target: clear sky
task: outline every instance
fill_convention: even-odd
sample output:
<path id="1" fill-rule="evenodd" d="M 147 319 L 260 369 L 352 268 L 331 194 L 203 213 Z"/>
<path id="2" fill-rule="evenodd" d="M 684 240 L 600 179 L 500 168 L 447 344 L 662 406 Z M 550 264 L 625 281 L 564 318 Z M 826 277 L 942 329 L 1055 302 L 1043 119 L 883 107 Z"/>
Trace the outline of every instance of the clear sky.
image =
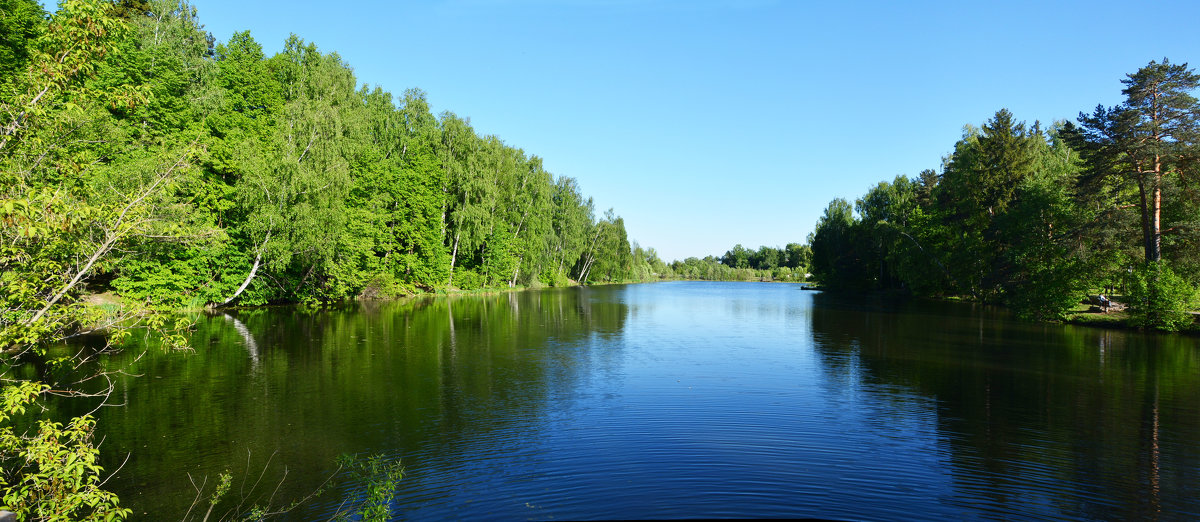
<path id="1" fill-rule="evenodd" d="M 542 157 L 548 171 L 577 178 L 585 194 L 594 197 L 599 215 L 610 206 L 625 219 L 629 236 L 667 260 L 719 255 L 737 243 L 752 248 L 804 241 L 829 201 L 838 196 L 853 201 L 877 182 L 939 166 L 967 124 L 980 125 L 1001 108 L 1009 108 L 1019 120 L 1050 122 L 1121 101 L 1121 78 L 1153 60 L 1194 62 L 1200 49 L 1200 2 L 1023 2 L 809 2 L 772 0 L 455 0 L 343 2 L 194 0 L 200 19 L 220 42 L 247 28 L 270 55 L 280 49 L 289 32 L 341 56 L 354 68 L 359 81 L 399 93 L 412 86 L 426 91 L 435 114 L 445 110 L 470 118 L 475 130 Z"/>

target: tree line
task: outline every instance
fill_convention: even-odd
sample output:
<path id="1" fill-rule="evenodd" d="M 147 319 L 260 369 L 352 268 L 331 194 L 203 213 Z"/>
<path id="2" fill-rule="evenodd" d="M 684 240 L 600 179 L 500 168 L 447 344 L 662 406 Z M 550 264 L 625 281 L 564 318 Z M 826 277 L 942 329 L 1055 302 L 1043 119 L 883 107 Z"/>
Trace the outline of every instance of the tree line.
<path id="1" fill-rule="evenodd" d="M 192 5 L 171 0 L 63 1 L 51 17 L 34 0 L 4 0 L 0 50 L 0 264 L 4 306 L 0 343 L 6 346 L 69 331 L 82 320 L 74 306 L 83 294 L 112 291 L 131 301 L 162 308 L 386 297 L 440 289 L 553 285 L 625 280 L 635 275 L 634 258 L 622 218 L 610 211 L 600 214 L 574 178 L 548 173 L 539 157 L 473 129 L 468 119 L 447 111 L 434 117 L 424 92 L 412 88 L 397 96 L 379 87 L 360 86 L 347 62 L 293 35 L 278 53 L 268 56 L 248 31 L 219 43 L 203 30 Z"/>
<path id="2" fill-rule="evenodd" d="M 11 424 L 35 398 L 46 393 L 111 393 L 111 384 L 97 392 L 94 382 L 61 389 L 37 382 L 54 380 L 39 368 L 81 364 L 93 351 L 60 358 L 47 349 L 51 344 L 90 331 L 105 331 L 118 342 L 136 323 L 153 327 L 170 344 L 187 342 L 159 310 L 396 296 L 450 289 L 581 284 L 626 280 L 647 271 L 635 260 L 622 217 L 598 210 L 576 179 L 547 172 L 540 157 L 475 130 L 468 119 L 447 111 L 434 116 L 424 92 L 413 88 L 398 94 L 360 84 L 344 59 L 293 35 L 271 56 L 247 31 L 219 43 L 202 28 L 195 7 L 178 0 L 61 0 L 51 15 L 34 0 L 0 0 L 0 381 L 0 462 L 0 504 L 30 517 L 51 512 L 70 517 L 121 515 L 115 498 L 100 490 L 89 416 L 75 418 L 67 428 L 45 420 L 25 432 Z M 64 476 L 79 476 L 70 488 L 49 490 Z M 111 293 L 121 297 L 121 307 L 105 306 Z"/>
<path id="3" fill-rule="evenodd" d="M 1123 79 L 1125 102 L 1078 115 L 1078 122 L 1058 122 L 1046 129 L 1018 121 L 1010 111 L 1002 109 L 980 127 L 968 126 L 938 171 L 926 170 L 912 178 L 902 175 L 876 185 L 853 203 L 839 197 L 828 205 L 810 237 L 813 276 L 824 289 L 899 290 L 925 296 L 965 296 L 982 301 L 1006 304 L 1022 316 L 1037 319 L 1063 319 L 1087 294 L 1123 294 L 1134 325 L 1172 330 L 1193 324 L 1189 310 L 1197 305 L 1200 263 L 1200 107 L 1193 93 L 1200 78 L 1188 65 L 1164 61 L 1154 61 Z"/>
<path id="4" fill-rule="evenodd" d="M 811 250 L 806 244 L 790 243 L 783 248 L 763 246 L 754 251 L 739 244 L 720 256 L 690 257 L 668 263 L 661 259 L 654 248 L 644 248 L 633 242 L 632 281 L 681 280 L 728 281 L 804 281 L 811 258 Z"/>
<path id="5" fill-rule="evenodd" d="M 807 245 L 796 243 L 788 243 L 784 248 L 761 246 L 756 250 L 747 248 L 739 243 L 720 256 L 692 257 L 670 263 L 668 272 L 671 278 L 693 280 L 726 281 L 804 281 L 811 256 L 811 251 Z"/>

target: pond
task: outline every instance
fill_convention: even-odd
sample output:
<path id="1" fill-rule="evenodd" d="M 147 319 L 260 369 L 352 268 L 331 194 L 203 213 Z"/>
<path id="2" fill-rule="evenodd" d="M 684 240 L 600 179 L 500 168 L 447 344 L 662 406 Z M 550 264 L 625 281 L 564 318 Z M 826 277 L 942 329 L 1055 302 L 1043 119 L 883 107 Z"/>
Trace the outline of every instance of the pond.
<path id="1" fill-rule="evenodd" d="M 103 364 L 129 372 L 110 401 L 124 405 L 98 411 L 106 470 L 121 468 L 109 484 L 139 519 L 182 518 L 202 485 L 210 489 L 224 470 L 234 475 L 231 495 L 285 504 L 328 483 L 328 490 L 290 512 L 294 520 L 326 519 L 362 489 L 336 462 L 339 455 L 382 455 L 405 465 L 390 512 L 399 519 L 573 519 L 715 517 L 806 517 L 862 520 L 1016 518 L 1093 519 L 1200 519 L 1200 342 L 1197 338 L 1020 322 L 998 309 L 961 303 L 832 296 L 791 284 L 674 282 L 366 303 L 320 312 L 286 308 L 243 309 L 200 319 L 189 352 L 127 350 Z"/>

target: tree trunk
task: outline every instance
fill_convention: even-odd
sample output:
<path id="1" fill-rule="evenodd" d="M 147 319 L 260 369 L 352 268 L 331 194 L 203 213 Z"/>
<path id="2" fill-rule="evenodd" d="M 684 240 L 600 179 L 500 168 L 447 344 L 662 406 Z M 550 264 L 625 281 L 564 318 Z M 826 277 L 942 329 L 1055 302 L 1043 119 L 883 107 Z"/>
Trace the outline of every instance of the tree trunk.
<path id="1" fill-rule="evenodd" d="M 315 268 L 316 261 L 309 266 L 304 275 L 300 281 L 292 291 L 292 295 L 297 294 L 307 280 Z"/>
<path id="2" fill-rule="evenodd" d="M 79 269 L 69 282 L 65 285 L 50 299 L 29 319 L 23 321 L 23 325 L 30 325 L 37 322 L 90 272 L 91 268 L 114 248 L 118 242 L 129 234 L 127 218 L 131 217 L 130 213 L 151 195 L 181 166 L 186 158 L 186 154 L 175 162 L 166 172 L 162 173 L 146 188 L 139 195 L 124 206 L 111 226 L 105 230 L 105 241 L 93 253 L 83 267 Z"/>
<path id="3" fill-rule="evenodd" d="M 1147 261 L 1151 261 L 1156 262 L 1161 260 L 1161 218 L 1162 196 L 1162 170 L 1161 157 L 1155 154 L 1154 167 L 1154 173 L 1152 189 L 1152 205 L 1151 235 L 1149 239 L 1146 255 Z"/>
<path id="4" fill-rule="evenodd" d="M 510 288 L 514 287 L 519 274 L 520 269 L 520 265 L 523 260 L 523 255 L 518 256 L 518 261 L 512 277 L 509 283 Z"/>
<path id="5" fill-rule="evenodd" d="M 37 322 L 58 302 L 89 273 L 93 265 L 110 251 L 120 236 L 115 232 L 110 232 L 107 237 L 105 242 L 96 250 L 86 263 L 74 276 L 68 283 L 64 286 L 50 299 L 29 319 L 23 322 L 26 325 L 31 325 Z"/>
<path id="6" fill-rule="evenodd" d="M 584 285 L 586 284 L 588 271 L 589 271 L 591 267 L 591 263 L 595 258 L 589 254 L 585 259 L 584 265 L 581 269 L 580 275 L 579 284 Z"/>
<path id="7" fill-rule="evenodd" d="M 1143 235 L 1143 242 L 1144 258 L 1147 263 L 1151 261 L 1153 249 L 1152 244 L 1153 235 L 1151 227 L 1151 213 L 1150 204 L 1147 192 L 1146 181 L 1144 177 L 1139 177 L 1138 183 L 1140 202 L 1139 208 Z"/>
<path id="8" fill-rule="evenodd" d="M 591 268 L 591 266 L 595 260 L 595 247 L 603 230 L 602 223 L 597 223 L 597 232 L 589 249 L 586 255 L 584 265 L 581 269 L 579 284 L 586 284 L 586 277 Z"/>
<path id="9" fill-rule="evenodd" d="M 557 269 L 557 273 L 563 273 L 563 266 L 565 263 L 565 259 L 566 253 L 561 247 L 557 250 L 559 261 Z"/>
<path id="10" fill-rule="evenodd" d="M 461 235 L 461 231 L 456 231 L 456 233 L 452 251 L 450 267 L 450 274 L 449 278 L 448 285 L 452 285 L 453 282 L 454 270 L 459 242 Z"/>
<path id="11" fill-rule="evenodd" d="M 509 287 L 511 288 L 515 286 L 515 282 L 518 276 L 520 268 L 520 264 L 523 260 L 523 254 L 518 256 L 518 261 L 512 277 L 509 283 Z M 516 243 L 523 228 L 523 224 L 528 214 L 528 208 L 523 214 L 515 234 L 514 233 L 513 242 Z"/>
<path id="12" fill-rule="evenodd" d="M 263 243 L 258 249 L 252 268 L 247 277 L 234 294 L 218 306 L 222 307 L 226 306 L 240 296 L 240 295 L 249 285 L 255 277 L 257 272 L 261 265 L 262 252 L 270 238 L 270 233 L 268 233 Z"/>

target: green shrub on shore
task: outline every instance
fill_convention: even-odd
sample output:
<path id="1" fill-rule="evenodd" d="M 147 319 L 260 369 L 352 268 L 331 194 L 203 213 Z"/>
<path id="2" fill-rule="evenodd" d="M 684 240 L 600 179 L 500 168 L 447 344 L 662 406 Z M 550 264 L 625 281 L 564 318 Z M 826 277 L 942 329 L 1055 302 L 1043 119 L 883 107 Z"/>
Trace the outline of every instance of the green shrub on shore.
<path id="1" fill-rule="evenodd" d="M 1188 328 L 1195 321 L 1191 312 L 1200 302 L 1197 289 L 1173 271 L 1164 261 L 1149 263 L 1131 272 L 1128 279 L 1129 294 L 1128 303 L 1131 324 L 1138 327 L 1168 331 L 1177 331 Z"/>

